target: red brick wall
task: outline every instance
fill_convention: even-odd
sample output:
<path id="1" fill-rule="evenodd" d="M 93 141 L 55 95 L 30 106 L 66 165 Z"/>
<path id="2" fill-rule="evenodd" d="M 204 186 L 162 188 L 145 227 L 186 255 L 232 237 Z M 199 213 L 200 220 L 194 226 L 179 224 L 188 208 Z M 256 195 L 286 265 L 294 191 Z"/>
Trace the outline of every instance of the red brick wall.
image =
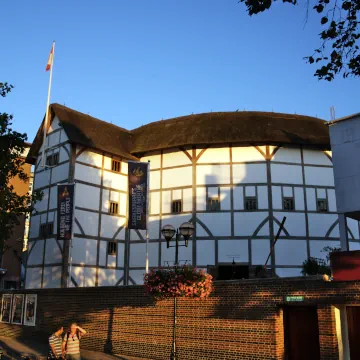
<path id="1" fill-rule="evenodd" d="M 216 283 L 215 291 L 209 299 L 198 301 L 183 298 L 178 301 L 178 346 L 179 358 L 184 359 L 232 360 L 239 359 L 271 359 L 282 360 L 284 351 L 283 317 L 284 295 L 304 295 L 304 305 L 316 305 L 318 309 L 319 331 L 321 354 L 321 360 L 338 360 L 338 353 L 333 304 L 360 304 L 360 282 L 325 283 L 321 280 L 283 279 L 267 279 Z M 150 298 L 144 294 L 144 288 L 139 286 L 112 288 L 83 288 L 24 291 L 38 294 L 37 323 L 35 328 L 4 324 L 0 324 L 0 336 L 33 336 L 47 340 L 45 335 L 54 330 L 54 324 L 60 323 L 67 327 L 74 320 L 89 331 L 89 336 L 83 338 L 82 346 L 89 349 L 156 359 L 169 359 L 172 339 L 173 303 L 170 299 L 154 304 Z"/>

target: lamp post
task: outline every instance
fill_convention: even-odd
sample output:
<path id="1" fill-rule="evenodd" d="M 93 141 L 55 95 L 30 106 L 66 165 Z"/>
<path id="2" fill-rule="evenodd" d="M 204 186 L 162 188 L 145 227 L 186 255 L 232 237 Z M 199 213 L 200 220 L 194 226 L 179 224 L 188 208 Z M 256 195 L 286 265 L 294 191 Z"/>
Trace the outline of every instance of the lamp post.
<path id="1" fill-rule="evenodd" d="M 194 225 L 189 222 L 184 222 L 177 230 L 171 225 L 166 225 L 162 228 L 161 232 L 166 240 L 167 244 L 167 248 L 175 247 L 175 261 L 174 266 L 176 271 L 178 267 L 178 248 L 181 246 L 187 247 L 189 238 L 193 235 L 194 231 Z M 177 360 L 176 337 L 177 313 L 176 314 L 177 306 L 177 298 L 175 295 L 174 300 L 173 323 L 173 341 L 171 355 L 170 360 Z M 175 245 L 170 245 L 170 242 L 174 236 L 175 234 Z M 183 236 L 185 244 L 181 245 L 179 243 L 181 240 L 181 236 Z"/>

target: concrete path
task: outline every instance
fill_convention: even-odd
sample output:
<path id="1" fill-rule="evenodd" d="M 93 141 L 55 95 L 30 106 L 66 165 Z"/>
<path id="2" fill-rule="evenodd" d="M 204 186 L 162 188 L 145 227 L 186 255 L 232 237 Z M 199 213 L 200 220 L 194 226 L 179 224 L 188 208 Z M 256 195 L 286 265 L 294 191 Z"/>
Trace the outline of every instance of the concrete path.
<path id="1" fill-rule="evenodd" d="M 35 360 L 46 360 L 48 351 L 48 345 L 43 343 L 38 343 L 32 340 L 18 339 L 6 337 L 0 337 L 0 346 L 3 351 L 3 355 L 1 360 L 18 360 L 22 359 Z M 126 356 L 105 354 L 100 352 L 95 352 L 87 350 L 82 350 L 81 352 L 82 360 L 152 360 L 150 359 L 141 359 L 139 358 Z"/>

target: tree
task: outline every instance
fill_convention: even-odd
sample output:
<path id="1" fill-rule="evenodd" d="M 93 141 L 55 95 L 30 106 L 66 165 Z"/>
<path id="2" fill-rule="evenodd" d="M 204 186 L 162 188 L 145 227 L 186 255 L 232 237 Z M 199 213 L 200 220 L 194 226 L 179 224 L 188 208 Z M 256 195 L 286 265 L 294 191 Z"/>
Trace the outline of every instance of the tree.
<path id="1" fill-rule="evenodd" d="M 312 55 L 304 58 L 310 64 L 319 63 L 320 67 L 316 71 L 314 75 L 320 80 L 332 81 L 336 75 L 342 73 L 344 78 L 351 76 L 357 77 L 360 76 L 360 53 L 359 48 L 360 30 L 358 17 L 360 17 L 360 0 L 315 0 L 315 4 L 312 8 L 316 13 L 320 14 L 320 23 L 323 29 L 320 34 L 320 46 L 316 49 Z M 244 2 L 250 16 L 260 13 L 269 9 L 273 2 L 270 0 L 239 0 L 239 2 Z M 297 4 L 297 0 L 280 0 L 284 3 Z M 310 7 L 310 0 L 307 0 L 307 11 Z"/>
<path id="2" fill-rule="evenodd" d="M 12 178 L 17 177 L 22 181 L 26 182 L 30 179 L 24 171 L 23 167 L 25 163 L 23 156 L 26 146 L 27 135 L 16 132 L 11 128 L 13 116 L 6 113 L 0 113 L 0 258 L 9 247 L 6 242 L 12 234 L 15 226 L 19 224 L 18 217 L 23 214 L 24 215 L 31 212 L 35 203 L 41 199 L 42 193 L 36 191 L 32 194 L 28 193 L 24 195 L 20 195 L 15 192 L 13 185 L 9 184 Z M 6 83 L 0 83 L 0 96 L 4 97 L 12 90 L 13 86 Z"/>

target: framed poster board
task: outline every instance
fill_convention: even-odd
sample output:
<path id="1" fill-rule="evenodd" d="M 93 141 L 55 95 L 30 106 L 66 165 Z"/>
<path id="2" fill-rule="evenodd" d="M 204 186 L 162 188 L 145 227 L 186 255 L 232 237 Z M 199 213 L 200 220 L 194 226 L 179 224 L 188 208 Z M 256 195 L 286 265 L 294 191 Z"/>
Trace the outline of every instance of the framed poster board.
<path id="1" fill-rule="evenodd" d="M 13 299 L 11 317 L 11 323 L 13 324 L 17 324 L 21 325 L 22 323 L 23 317 L 24 299 L 24 295 L 22 294 L 14 294 Z"/>
<path id="2" fill-rule="evenodd" d="M 37 295 L 35 294 L 27 294 L 26 297 L 25 301 L 24 320 L 24 325 L 31 326 L 35 326 L 36 320 L 37 297 Z"/>
<path id="3" fill-rule="evenodd" d="M 3 294 L 2 298 L 1 313 L 1 317 L 0 321 L 6 323 L 10 323 L 11 316 L 12 302 L 12 294 Z"/>

